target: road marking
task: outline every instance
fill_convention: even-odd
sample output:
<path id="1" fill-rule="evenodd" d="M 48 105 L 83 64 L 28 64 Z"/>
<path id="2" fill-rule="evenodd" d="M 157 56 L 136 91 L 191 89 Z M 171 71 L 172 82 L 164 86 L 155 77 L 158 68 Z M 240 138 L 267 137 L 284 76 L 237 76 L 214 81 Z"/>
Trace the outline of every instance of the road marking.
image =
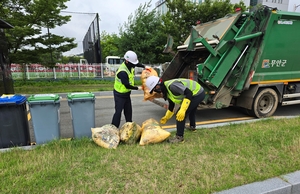
<path id="1" fill-rule="evenodd" d="M 99 99 L 108 98 L 113 98 L 113 96 L 96 96 L 95 98 Z M 145 95 L 143 94 L 132 94 L 129 96 L 134 97 L 142 97 Z"/>
<path id="2" fill-rule="evenodd" d="M 31 119 L 31 114 L 29 112 L 27 115 L 28 121 Z"/>
<path id="3" fill-rule="evenodd" d="M 254 119 L 254 117 L 241 117 L 239 118 L 234 118 L 222 119 L 214 120 L 206 121 L 196 122 L 196 125 L 200 125 L 209 124 L 218 123 L 227 122 L 234 121 L 247 120 Z M 166 126 L 162 126 L 163 129 L 176 128 L 176 125 L 168 125 Z M 190 123 L 186 123 L 187 125 Z"/>

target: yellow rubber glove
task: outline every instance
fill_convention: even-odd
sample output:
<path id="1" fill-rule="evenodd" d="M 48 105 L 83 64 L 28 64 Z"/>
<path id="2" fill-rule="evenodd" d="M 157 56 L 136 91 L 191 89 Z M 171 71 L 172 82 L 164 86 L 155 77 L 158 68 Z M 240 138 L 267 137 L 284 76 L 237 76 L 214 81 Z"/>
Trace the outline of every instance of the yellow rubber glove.
<path id="1" fill-rule="evenodd" d="M 180 108 L 176 115 L 176 120 L 179 121 L 183 121 L 185 117 L 186 110 L 187 110 L 190 104 L 190 100 L 186 98 L 184 98 Z"/>
<path id="2" fill-rule="evenodd" d="M 161 118 L 160 123 L 162 124 L 166 124 L 166 123 L 174 114 L 174 112 L 172 112 L 169 110 L 168 109 L 164 117 Z"/>

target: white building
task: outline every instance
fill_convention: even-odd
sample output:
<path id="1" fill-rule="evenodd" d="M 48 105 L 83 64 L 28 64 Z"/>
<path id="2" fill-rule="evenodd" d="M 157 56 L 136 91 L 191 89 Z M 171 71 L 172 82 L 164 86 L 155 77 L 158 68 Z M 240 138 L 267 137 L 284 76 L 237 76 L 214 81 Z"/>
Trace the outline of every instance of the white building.
<path id="1" fill-rule="evenodd" d="M 168 10 L 166 5 L 165 0 L 160 0 L 155 3 L 155 8 L 160 15 L 165 15 L 163 14 L 167 13 Z"/>
<path id="2" fill-rule="evenodd" d="M 267 5 L 265 6 L 272 7 L 279 9 L 277 10 L 288 11 L 289 1 L 291 0 L 242 0 L 248 8 L 250 6 L 252 7 L 257 5 L 258 4 Z M 231 3 L 238 3 L 241 1 L 239 0 L 231 0 Z"/>
<path id="3" fill-rule="evenodd" d="M 295 11 L 297 7 L 296 7 L 295 3 L 292 7 L 293 7 L 293 10 L 289 10 L 290 4 L 294 3 L 295 0 L 242 0 L 244 2 L 247 7 L 253 7 L 259 4 L 265 5 L 271 7 L 277 8 L 278 10 L 287 11 Z M 160 0 L 156 2 L 155 7 L 160 14 L 164 14 L 168 11 L 167 8 L 165 1 L 166 0 Z M 195 3 L 200 3 L 204 2 L 204 0 L 188 0 Z M 241 0 L 231 0 L 231 2 L 232 4 L 239 3 Z M 300 5 L 299 6 L 300 8 Z"/>

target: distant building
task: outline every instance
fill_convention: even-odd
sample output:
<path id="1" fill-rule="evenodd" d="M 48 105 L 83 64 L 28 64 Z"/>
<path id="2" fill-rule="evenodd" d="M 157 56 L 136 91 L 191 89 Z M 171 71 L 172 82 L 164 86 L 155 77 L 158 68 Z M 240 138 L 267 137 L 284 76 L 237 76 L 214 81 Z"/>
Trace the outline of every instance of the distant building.
<path id="1" fill-rule="evenodd" d="M 248 8 L 249 6 L 253 7 L 259 4 L 265 5 L 269 7 L 275 7 L 279 10 L 286 11 L 288 11 L 288 8 L 290 0 L 242 0 Z M 235 4 L 240 2 L 240 0 L 231 0 L 231 3 Z"/>
<path id="2" fill-rule="evenodd" d="M 289 6 L 290 0 L 230 0 L 232 4 L 238 3 L 241 1 L 243 1 L 247 7 L 254 7 L 259 4 L 265 5 L 271 7 L 277 8 L 278 10 L 287 11 Z M 158 13 L 162 15 L 166 13 L 167 13 L 168 10 L 166 5 L 165 0 L 160 0 L 155 3 L 155 7 Z M 198 4 L 199 4 L 205 1 L 203 0 L 186 0 Z"/>

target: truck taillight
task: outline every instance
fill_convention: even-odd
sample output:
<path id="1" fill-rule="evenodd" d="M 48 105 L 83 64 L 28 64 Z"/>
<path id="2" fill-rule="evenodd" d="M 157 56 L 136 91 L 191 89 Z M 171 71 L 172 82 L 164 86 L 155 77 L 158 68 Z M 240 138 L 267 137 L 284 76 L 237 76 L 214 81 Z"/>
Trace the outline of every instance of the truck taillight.
<path id="1" fill-rule="evenodd" d="M 241 8 L 237 8 L 236 7 L 235 12 L 237 12 L 241 11 Z"/>

